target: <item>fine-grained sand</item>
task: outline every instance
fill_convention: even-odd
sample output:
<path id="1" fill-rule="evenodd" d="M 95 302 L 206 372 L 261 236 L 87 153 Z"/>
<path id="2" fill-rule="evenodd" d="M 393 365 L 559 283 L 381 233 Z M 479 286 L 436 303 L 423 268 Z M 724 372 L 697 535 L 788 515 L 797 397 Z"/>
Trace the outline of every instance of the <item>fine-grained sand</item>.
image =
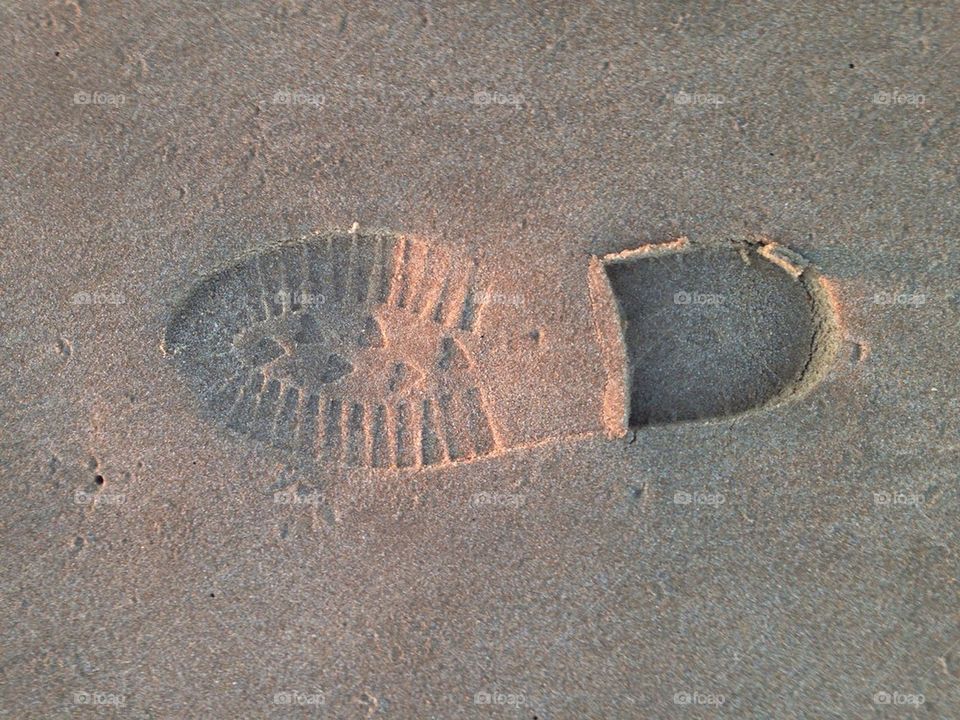
<path id="1" fill-rule="evenodd" d="M 687 3 L 486 4 L 277 2 L 232 6 L 88 1 L 0 7 L 0 179 L 0 456 L 8 499 L 0 518 L 0 717 L 256 718 L 261 717 L 528 718 L 846 718 L 915 713 L 930 718 L 960 717 L 960 632 L 957 628 L 958 391 L 957 10 L 946 2 L 721 6 Z"/>

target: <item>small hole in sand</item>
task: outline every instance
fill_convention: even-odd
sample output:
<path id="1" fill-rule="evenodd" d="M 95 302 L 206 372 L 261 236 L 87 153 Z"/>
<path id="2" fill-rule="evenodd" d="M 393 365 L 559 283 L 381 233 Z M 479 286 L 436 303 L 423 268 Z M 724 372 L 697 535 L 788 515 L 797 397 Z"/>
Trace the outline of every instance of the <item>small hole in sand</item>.
<path id="1" fill-rule="evenodd" d="M 103 476 L 99 474 L 95 476 L 94 482 L 98 485 L 102 486 L 105 482 L 105 480 Z"/>

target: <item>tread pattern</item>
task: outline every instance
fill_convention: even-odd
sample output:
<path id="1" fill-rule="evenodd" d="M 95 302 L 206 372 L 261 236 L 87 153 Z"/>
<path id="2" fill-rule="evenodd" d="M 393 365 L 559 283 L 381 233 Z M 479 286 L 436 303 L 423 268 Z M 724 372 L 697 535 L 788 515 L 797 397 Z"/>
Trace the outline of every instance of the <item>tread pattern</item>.
<path id="1" fill-rule="evenodd" d="M 457 462 L 487 455 L 496 449 L 495 432 L 463 338 L 474 332 L 478 321 L 477 267 L 425 242 L 386 234 L 353 234 L 330 235 L 284 245 L 248 258 L 198 283 L 167 326 L 165 344 L 210 412 L 227 427 L 247 437 L 308 454 L 322 462 L 373 468 L 406 468 Z"/>

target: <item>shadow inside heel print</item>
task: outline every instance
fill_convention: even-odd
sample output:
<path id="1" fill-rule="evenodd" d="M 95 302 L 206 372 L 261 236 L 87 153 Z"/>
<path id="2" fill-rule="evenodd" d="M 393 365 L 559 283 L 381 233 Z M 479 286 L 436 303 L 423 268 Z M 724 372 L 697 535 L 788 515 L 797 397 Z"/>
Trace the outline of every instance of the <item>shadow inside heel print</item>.
<path id="1" fill-rule="evenodd" d="M 607 327 L 604 355 L 609 379 L 604 421 L 609 434 L 618 435 L 643 426 L 720 418 L 772 406 L 807 393 L 824 375 L 836 350 L 838 334 L 834 307 L 826 283 L 799 255 L 765 239 L 751 242 L 695 243 L 682 238 L 669 243 L 651 245 L 594 259 L 591 268 L 591 288 L 599 327 Z"/>

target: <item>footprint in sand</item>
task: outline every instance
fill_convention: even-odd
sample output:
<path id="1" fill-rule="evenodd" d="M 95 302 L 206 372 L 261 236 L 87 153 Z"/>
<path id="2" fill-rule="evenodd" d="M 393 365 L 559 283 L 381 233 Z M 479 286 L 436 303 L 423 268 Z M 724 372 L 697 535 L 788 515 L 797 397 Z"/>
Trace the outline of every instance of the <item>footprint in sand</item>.
<path id="1" fill-rule="evenodd" d="M 481 287 L 478 264 L 433 245 L 391 233 L 332 233 L 280 245 L 245 258 L 197 283 L 167 325 L 164 345 L 212 418 L 239 434 L 334 464 L 359 467 L 402 468 L 458 463 L 561 437 L 601 432 L 617 437 L 644 425 L 711 419 L 765 408 L 804 394 L 823 376 L 836 344 L 832 305 L 825 284 L 800 258 L 772 242 L 697 244 L 684 239 L 592 259 L 588 269 L 589 303 L 570 310 L 560 321 L 570 327 L 547 327 L 547 337 L 582 337 L 582 343 L 545 343 L 538 329 L 545 309 L 536 303 L 516 303 L 480 314 L 489 286 Z M 554 303 L 549 279 L 530 276 L 530 296 Z M 564 367 L 577 369 L 580 383 L 569 383 L 559 394 L 548 384 Z"/>

